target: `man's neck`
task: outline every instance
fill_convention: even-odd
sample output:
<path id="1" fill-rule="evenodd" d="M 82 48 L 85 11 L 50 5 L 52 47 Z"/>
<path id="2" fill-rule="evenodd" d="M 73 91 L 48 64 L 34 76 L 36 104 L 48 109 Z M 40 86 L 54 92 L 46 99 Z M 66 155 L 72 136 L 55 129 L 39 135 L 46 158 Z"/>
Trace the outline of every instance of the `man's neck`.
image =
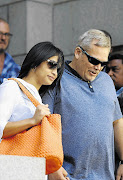
<path id="1" fill-rule="evenodd" d="M 74 62 L 74 58 L 69 64 L 69 65 L 72 69 L 76 70 L 75 66 L 76 68 L 75 64 L 76 65 Z"/>

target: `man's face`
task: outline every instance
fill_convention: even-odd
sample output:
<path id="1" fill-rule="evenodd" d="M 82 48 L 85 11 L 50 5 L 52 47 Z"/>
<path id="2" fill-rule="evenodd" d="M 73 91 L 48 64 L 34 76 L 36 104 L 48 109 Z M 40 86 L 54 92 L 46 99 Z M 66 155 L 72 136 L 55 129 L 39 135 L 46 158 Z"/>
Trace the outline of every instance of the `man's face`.
<path id="1" fill-rule="evenodd" d="M 82 53 L 81 49 L 80 49 L 77 47 L 75 51 L 75 55 L 77 58 L 76 65 L 75 69 L 85 82 L 86 81 L 93 81 L 97 76 L 103 68 L 104 67 L 100 65 L 102 64 L 94 65 L 89 62 L 87 57 L 86 54 Z M 91 56 L 97 59 L 102 62 L 106 62 L 108 61 L 108 57 L 110 49 L 110 48 L 105 47 L 101 47 L 97 46 L 92 43 L 91 48 L 87 53 Z"/>
<path id="2" fill-rule="evenodd" d="M 9 38 L 10 40 L 9 36 L 7 36 L 0 34 L 0 53 L 2 53 L 7 49 L 9 42 Z M 0 24 L 0 32 L 3 33 L 9 33 L 10 32 L 9 25 L 6 23 L 1 21 Z"/>
<path id="3" fill-rule="evenodd" d="M 109 61 L 109 62 L 106 68 L 106 71 L 112 79 L 116 88 L 116 89 L 120 89 L 118 88 L 123 87 L 123 67 L 122 60 L 120 59 L 116 59 Z"/>

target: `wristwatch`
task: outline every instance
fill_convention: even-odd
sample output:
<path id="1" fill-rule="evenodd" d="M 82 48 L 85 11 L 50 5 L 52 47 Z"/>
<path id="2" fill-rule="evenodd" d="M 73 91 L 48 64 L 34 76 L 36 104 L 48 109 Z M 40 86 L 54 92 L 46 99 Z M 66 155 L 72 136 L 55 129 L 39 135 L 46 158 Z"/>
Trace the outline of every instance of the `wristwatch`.
<path id="1" fill-rule="evenodd" d="M 123 160 L 120 160 L 119 164 L 123 164 Z"/>

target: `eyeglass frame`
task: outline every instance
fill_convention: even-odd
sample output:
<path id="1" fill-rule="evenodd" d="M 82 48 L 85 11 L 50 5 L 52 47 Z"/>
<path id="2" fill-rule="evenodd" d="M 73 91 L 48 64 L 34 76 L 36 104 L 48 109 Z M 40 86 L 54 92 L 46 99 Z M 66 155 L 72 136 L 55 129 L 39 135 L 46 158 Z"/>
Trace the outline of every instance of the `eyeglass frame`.
<path id="1" fill-rule="evenodd" d="M 13 34 L 9 33 L 4 33 L 0 31 L 0 36 L 4 36 L 9 38 L 13 36 Z"/>
<path id="2" fill-rule="evenodd" d="M 91 64 L 96 65 L 101 64 L 101 67 L 103 67 L 107 65 L 108 61 L 106 62 L 102 62 L 95 58 L 96 57 L 90 56 L 79 44 L 78 47 L 80 47 L 83 53 L 87 56 L 88 60 Z M 95 60 L 93 61 L 95 61 L 95 63 L 91 61 Z M 92 59 L 93 59 L 93 60 L 92 60 Z"/>

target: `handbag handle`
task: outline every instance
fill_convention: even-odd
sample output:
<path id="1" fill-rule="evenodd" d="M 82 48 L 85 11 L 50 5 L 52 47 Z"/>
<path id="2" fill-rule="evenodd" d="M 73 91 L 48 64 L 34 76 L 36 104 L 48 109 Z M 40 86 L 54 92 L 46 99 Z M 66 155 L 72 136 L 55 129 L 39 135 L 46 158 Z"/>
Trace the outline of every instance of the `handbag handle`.
<path id="1" fill-rule="evenodd" d="M 8 78 L 8 80 L 12 80 L 16 81 L 21 90 L 23 91 L 30 100 L 34 105 L 36 107 L 41 104 L 38 102 L 38 101 L 29 91 L 21 82 L 14 78 Z"/>

